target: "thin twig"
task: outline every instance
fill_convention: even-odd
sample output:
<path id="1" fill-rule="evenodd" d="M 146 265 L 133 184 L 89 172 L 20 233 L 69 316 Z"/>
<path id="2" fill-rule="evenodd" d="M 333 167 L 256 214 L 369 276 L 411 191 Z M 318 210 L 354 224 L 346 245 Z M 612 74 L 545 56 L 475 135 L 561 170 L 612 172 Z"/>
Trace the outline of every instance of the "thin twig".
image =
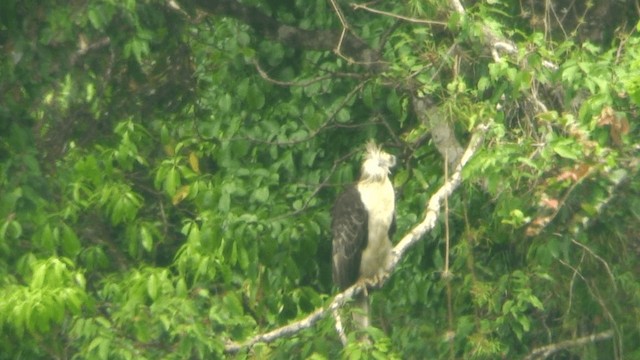
<path id="1" fill-rule="evenodd" d="M 412 23 L 434 25 L 447 26 L 446 22 L 437 21 L 414 18 L 409 17 L 388 12 L 376 9 L 370 7 L 366 4 L 359 4 L 355 3 L 350 6 L 355 10 L 361 10 L 359 9 L 365 10 L 369 12 L 394 18 Z"/>
<path id="2" fill-rule="evenodd" d="M 348 29 L 349 27 L 347 22 L 341 9 L 338 5 L 335 0 L 330 0 L 330 2 L 340 21 L 342 26 L 344 29 Z"/>
<path id="3" fill-rule="evenodd" d="M 299 82 L 295 82 L 283 81 L 274 79 L 268 75 L 266 71 L 262 69 L 258 61 L 254 59 L 253 63 L 260 76 L 267 81 L 274 84 L 282 86 L 288 86 L 305 87 L 315 83 L 321 81 L 333 78 L 333 74 L 318 77 L 304 81 Z"/>
<path id="4" fill-rule="evenodd" d="M 355 60 L 343 54 L 341 50 L 344 39 L 346 35 L 349 30 L 349 25 L 341 9 L 335 0 L 329 0 L 342 26 L 342 29 L 337 46 L 334 50 L 335 54 L 344 59 L 349 63 L 356 63 Z"/>
<path id="5" fill-rule="evenodd" d="M 89 52 L 109 45 L 111 44 L 111 39 L 108 37 L 104 37 L 92 43 L 87 44 L 81 35 L 79 43 L 80 43 L 79 48 L 76 52 L 71 55 L 70 59 L 70 63 L 74 66 L 79 58 L 85 55 Z"/>
<path id="6" fill-rule="evenodd" d="M 585 250 L 603 264 L 611 280 L 613 287 L 614 290 L 617 290 L 616 281 L 615 283 L 615 278 L 607 262 L 601 257 L 594 252 L 588 247 L 572 238 L 571 240 L 572 242 Z"/>
<path id="7" fill-rule="evenodd" d="M 619 329 L 616 321 L 613 315 L 608 308 L 604 301 L 600 295 L 596 286 L 592 286 L 592 283 L 583 276 L 578 269 L 572 266 L 566 262 L 558 258 L 558 260 L 561 264 L 573 270 L 574 272 L 574 276 L 576 275 L 582 279 L 588 291 L 593 298 L 597 301 L 601 308 L 604 313 L 609 320 L 614 330 L 619 333 Z M 616 359 L 622 358 L 622 340 L 618 339 L 616 343 L 617 346 L 613 349 L 617 353 Z M 581 261 L 582 264 L 584 257 L 584 249 L 583 254 Z"/>
<path id="8" fill-rule="evenodd" d="M 178 3 L 174 0 L 168 0 L 166 4 L 167 4 L 168 7 L 172 9 L 189 19 L 191 18 L 189 14 L 184 10 L 182 9 Z"/>
<path id="9" fill-rule="evenodd" d="M 580 259 L 580 263 L 575 267 L 572 266 L 560 259 L 559 260 L 560 263 L 568 267 L 573 270 L 573 274 L 570 281 L 569 286 L 569 290 L 568 305 L 564 316 L 567 317 L 571 310 L 573 302 L 573 290 L 575 282 L 576 277 L 579 276 L 584 280 L 584 276 L 580 273 L 578 269 L 584 261 L 585 253 L 584 250 Z"/>

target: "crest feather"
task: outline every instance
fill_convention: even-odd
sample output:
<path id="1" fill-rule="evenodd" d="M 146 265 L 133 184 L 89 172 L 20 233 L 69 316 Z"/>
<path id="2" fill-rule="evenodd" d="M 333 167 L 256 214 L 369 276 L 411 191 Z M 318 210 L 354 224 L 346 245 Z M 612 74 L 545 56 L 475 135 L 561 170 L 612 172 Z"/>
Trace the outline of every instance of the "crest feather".
<path id="1" fill-rule="evenodd" d="M 390 172 L 390 168 L 395 165 L 395 157 L 383 151 L 381 147 L 371 140 L 366 143 L 366 150 L 363 165 L 362 163 L 361 181 L 381 181 L 385 179 Z"/>

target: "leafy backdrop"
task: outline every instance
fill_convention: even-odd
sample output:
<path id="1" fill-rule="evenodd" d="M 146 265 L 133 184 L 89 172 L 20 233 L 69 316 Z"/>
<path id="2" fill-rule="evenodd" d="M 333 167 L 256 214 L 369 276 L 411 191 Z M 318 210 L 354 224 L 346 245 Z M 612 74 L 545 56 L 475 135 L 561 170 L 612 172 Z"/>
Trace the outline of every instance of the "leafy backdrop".
<path id="1" fill-rule="evenodd" d="M 287 1 L 150 0 L 10 1 L 0 3 L 0 255 L 0 359 L 304 358 L 557 359 L 637 358 L 640 312 L 638 110 L 640 102 L 640 42 L 636 1 L 424 1 L 353 3 L 339 0 Z M 234 352 L 231 345 L 291 323 L 328 304 L 336 292 L 331 283 L 329 209 L 338 192 L 357 177 L 363 143 L 374 138 L 400 159 L 392 178 L 398 194 L 398 239 L 424 218 L 427 201 L 452 172 L 477 127 L 487 128 L 483 143 L 463 170 L 462 183 L 438 212 L 438 225 L 407 251 L 385 286 L 373 294 L 373 343 L 342 346 L 330 316 L 301 331 Z"/>

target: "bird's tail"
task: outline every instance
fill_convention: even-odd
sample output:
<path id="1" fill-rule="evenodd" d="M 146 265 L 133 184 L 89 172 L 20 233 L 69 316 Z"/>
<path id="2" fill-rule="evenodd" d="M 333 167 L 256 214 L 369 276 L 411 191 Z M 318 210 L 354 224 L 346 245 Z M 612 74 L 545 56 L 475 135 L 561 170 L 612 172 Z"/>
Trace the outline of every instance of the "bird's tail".
<path id="1" fill-rule="evenodd" d="M 369 313 L 369 298 L 365 291 L 355 296 L 355 305 L 353 311 L 353 320 L 355 325 L 358 330 L 363 330 L 370 326 Z"/>

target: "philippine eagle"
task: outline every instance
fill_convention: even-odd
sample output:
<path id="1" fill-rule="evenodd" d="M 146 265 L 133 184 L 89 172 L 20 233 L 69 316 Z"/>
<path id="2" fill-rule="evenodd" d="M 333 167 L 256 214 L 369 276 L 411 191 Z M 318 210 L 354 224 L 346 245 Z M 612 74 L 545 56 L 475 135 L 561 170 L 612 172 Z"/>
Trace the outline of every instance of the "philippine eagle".
<path id="1" fill-rule="evenodd" d="M 378 281 L 386 270 L 391 255 L 392 245 L 390 238 L 395 230 L 395 193 L 389 177 L 391 167 L 395 165 L 395 157 L 385 152 L 372 141 L 366 144 L 366 151 L 361 170 L 361 175 L 357 184 L 349 186 L 337 199 L 332 210 L 332 246 L 333 280 L 342 291 L 358 281 Z M 354 321 L 359 328 L 369 327 L 369 303 L 367 291 L 363 291 L 355 299 L 356 304 L 361 310 L 353 314 Z"/>

